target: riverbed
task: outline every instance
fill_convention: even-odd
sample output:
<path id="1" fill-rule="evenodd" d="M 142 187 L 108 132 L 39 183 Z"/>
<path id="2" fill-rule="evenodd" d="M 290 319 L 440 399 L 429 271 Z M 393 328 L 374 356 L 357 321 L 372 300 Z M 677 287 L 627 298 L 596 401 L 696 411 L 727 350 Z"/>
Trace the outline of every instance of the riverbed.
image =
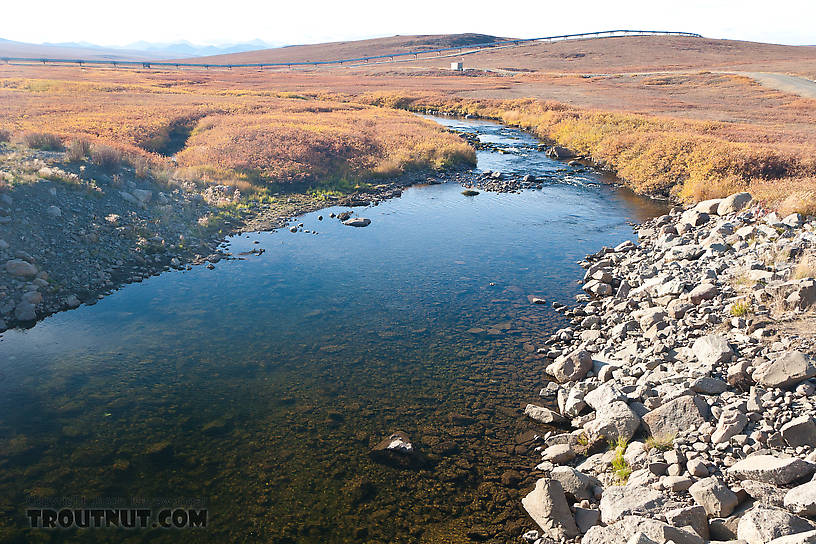
<path id="1" fill-rule="evenodd" d="M 298 218 L 299 231 L 252 233 L 229 238 L 226 249 L 235 259 L 163 274 L 121 289 L 95 304 L 52 316 L 28 330 L 11 330 L 0 336 L 0 528 L 0 537 L 27 539 L 25 506 L 77 496 L 164 499 L 182 506 L 192 499 L 207 506 L 208 529 L 93 530 L 48 532 L 51 541 L 254 542 L 507 542 L 529 525 L 517 499 L 531 487 L 535 426 L 520 414 L 542 381 L 542 363 L 535 351 L 541 340 L 566 323 L 550 303 L 573 303 L 583 271 L 575 263 L 587 254 L 632 238 L 631 224 L 665 212 L 664 206 L 609 185 L 600 173 L 549 159 L 526 133 L 483 121 L 437 119 L 452 129 L 474 133 L 490 147 L 479 151 L 477 169 L 535 175 L 542 188 L 465 197 L 457 183 L 409 187 L 400 198 L 352 211 L 372 221 L 366 228 L 347 227 L 329 216 L 350 208 L 328 208 Z M 369 456 L 370 448 L 397 429 L 407 433 L 428 462 L 417 468 L 401 469 L 379 464 Z M 531 304 L 530 296 L 545 298 L 547 304 Z"/>

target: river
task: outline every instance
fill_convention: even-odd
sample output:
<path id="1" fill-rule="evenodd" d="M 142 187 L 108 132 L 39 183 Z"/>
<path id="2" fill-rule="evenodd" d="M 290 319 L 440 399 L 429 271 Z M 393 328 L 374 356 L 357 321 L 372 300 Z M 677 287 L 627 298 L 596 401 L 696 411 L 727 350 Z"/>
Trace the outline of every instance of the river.
<path id="1" fill-rule="evenodd" d="M 206 505 L 207 529 L 87 530 L 38 531 L 43 541 L 132 542 L 507 542 L 531 526 L 520 506 L 520 495 L 534 483 L 529 470 L 537 463 L 529 441 L 536 428 L 520 414 L 542 383 L 542 362 L 534 352 L 540 341 L 566 321 L 549 302 L 573 303 L 583 271 L 576 264 L 585 254 L 632 238 L 631 224 L 664 212 L 661 205 L 604 183 L 602 175 L 549 159 L 526 133 L 487 122 L 437 119 L 453 129 L 476 134 L 491 147 L 478 151 L 478 168 L 533 174 L 543 180 L 541 189 L 464 196 L 454 183 L 411 187 L 402 197 L 353 211 L 373 221 L 365 228 L 346 227 L 328 215 L 347 208 L 329 208 L 298 218 L 311 233 L 282 231 L 235 236 L 226 241 L 233 256 L 260 248 L 266 252 L 187 271 L 171 271 L 119 290 L 93 305 L 54 315 L 28 330 L 10 330 L 0 340 L 0 537 L 23 542 L 35 538 L 26 527 L 25 506 L 76 502 L 77 497 Z M 401 469 L 381 464 L 369 457 L 371 447 L 397 429 L 406 432 L 427 461 L 419 468 Z M 548 299 L 545 305 L 530 304 L 530 294 Z"/>

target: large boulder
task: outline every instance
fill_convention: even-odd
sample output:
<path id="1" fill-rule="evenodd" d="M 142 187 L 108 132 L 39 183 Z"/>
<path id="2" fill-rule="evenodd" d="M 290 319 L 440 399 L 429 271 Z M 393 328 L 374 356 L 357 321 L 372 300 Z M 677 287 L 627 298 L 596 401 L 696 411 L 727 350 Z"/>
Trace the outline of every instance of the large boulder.
<path id="1" fill-rule="evenodd" d="M 795 514 L 809 517 L 816 516 L 816 481 L 810 481 L 810 482 L 794 487 L 785 494 L 783 503 L 786 508 Z"/>
<path id="2" fill-rule="evenodd" d="M 811 356 L 799 351 L 788 351 L 772 360 L 759 365 L 752 374 L 753 379 L 758 383 L 767 387 L 790 388 L 805 380 L 816 376 L 816 369 Z"/>
<path id="3" fill-rule="evenodd" d="M 132 196 L 143 206 L 146 206 L 152 199 L 153 195 L 153 191 L 149 190 L 135 189 L 131 191 Z"/>
<path id="4" fill-rule="evenodd" d="M 567 496 L 571 501 L 575 502 L 583 500 L 591 500 L 594 496 L 594 487 L 600 486 L 600 482 L 595 478 L 568 466 L 558 466 L 551 471 L 550 476 L 553 480 L 557 480 L 561 484 L 564 491 Z"/>
<path id="5" fill-rule="evenodd" d="M 781 429 L 782 436 L 786 443 L 791 447 L 806 446 L 812 447 L 816 446 L 816 421 L 809 415 L 806 414 L 793 419 L 784 425 Z"/>
<path id="6" fill-rule="evenodd" d="M 703 283 L 692 290 L 689 294 L 689 299 L 693 304 L 698 305 L 704 301 L 714 299 L 719 293 L 718 287 L 710 283 Z"/>
<path id="7" fill-rule="evenodd" d="M 708 540 L 710 535 L 707 513 L 705 509 L 701 506 L 691 506 L 678 508 L 665 512 L 667 522 L 674 527 L 681 528 L 690 529 L 705 540 Z"/>
<path id="8" fill-rule="evenodd" d="M 766 544 L 772 540 L 781 537 L 809 531 L 814 529 L 813 525 L 806 520 L 794 515 L 783 509 L 766 506 L 755 506 L 742 515 L 738 524 L 737 535 L 738 539 L 744 541 L 748 544 Z"/>
<path id="9" fill-rule="evenodd" d="M 584 395 L 584 400 L 593 410 L 599 410 L 611 403 L 617 401 L 621 401 L 626 399 L 626 395 L 622 393 L 618 387 L 613 383 L 608 382 L 601 385 Z"/>
<path id="10" fill-rule="evenodd" d="M 751 194 L 746 192 L 733 194 L 723 199 L 718 206 L 716 213 L 720 216 L 740 211 L 751 202 L 752 198 Z"/>
<path id="11" fill-rule="evenodd" d="M 708 515 L 712 517 L 727 517 L 732 513 L 738 504 L 738 499 L 735 493 L 719 479 L 714 477 L 710 477 L 698 481 L 689 488 L 689 492 L 692 496 L 697 504 L 703 507 Z"/>
<path id="12" fill-rule="evenodd" d="M 534 420 L 546 424 L 557 424 L 565 422 L 565 418 L 556 412 L 547 408 L 538 406 L 531 404 L 527 404 L 524 414 Z"/>
<path id="13" fill-rule="evenodd" d="M 785 488 L 781 488 L 770 484 L 753 480 L 741 480 L 740 485 L 750 498 L 754 500 L 759 504 L 771 506 L 784 507 L 784 497 L 787 491 Z"/>
<path id="14" fill-rule="evenodd" d="M 585 377 L 587 373 L 592 367 L 592 358 L 589 352 L 582 350 L 577 350 L 567 354 L 560 356 L 551 364 L 546 368 L 546 372 L 554 377 L 559 383 L 563 383 L 580 380 Z"/>
<path id="15" fill-rule="evenodd" d="M 593 527 L 582 537 L 581 544 L 628 544 L 629 539 L 634 535 L 641 534 L 657 543 L 665 543 L 670 541 L 676 544 L 704 544 L 704 540 L 692 531 L 685 528 L 677 528 L 656 519 L 635 515 L 625 517 L 614 525 Z"/>
<path id="16" fill-rule="evenodd" d="M 783 285 L 788 291 L 785 301 L 788 307 L 802 310 L 806 310 L 816 303 L 816 280 L 809 278 L 802 278 L 804 279 L 792 280 Z"/>
<path id="17" fill-rule="evenodd" d="M 816 544 L 816 530 L 813 530 L 794 534 L 777 538 L 770 541 L 768 544 Z"/>
<path id="18" fill-rule="evenodd" d="M 37 318 L 35 305 L 30 302 L 26 301 L 22 301 L 14 308 L 14 315 L 15 319 L 22 322 L 26 322 L 33 321 Z"/>
<path id="19" fill-rule="evenodd" d="M 710 416 L 709 406 L 703 399 L 696 395 L 684 395 L 665 404 L 645 414 L 642 419 L 643 425 L 648 433 L 656 437 L 664 437 L 677 435 L 682 430 L 699 428 Z"/>
<path id="20" fill-rule="evenodd" d="M 535 489 L 522 499 L 522 506 L 547 536 L 556 540 L 575 538 L 579 533 L 565 496 L 563 488 L 557 480 L 542 478 L 537 481 Z"/>
<path id="21" fill-rule="evenodd" d="M 13 259 L 6 262 L 6 271 L 13 276 L 29 279 L 34 278 L 38 272 L 37 267 L 33 264 L 21 259 Z"/>
<path id="22" fill-rule="evenodd" d="M 597 411 L 594 419 L 586 424 L 584 428 L 592 443 L 597 443 L 603 441 L 617 441 L 621 439 L 627 441 L 633 437 L 642 422 L 639 417 L 624 401 L 614 401 L 604 406 Z"/>
<path id="23" fill-rule="evenodd" d="M 716 428 L 711 437 L 711 443 L 716 444 L 728 442 L 734 436 L 738 434 L 744 429 L 748 422 L 748 417 L 743 413 L 736 409 L 726 409 L 721 414 Z"/>
<path id="24" fill-rule="evenodd" d="M 666 500 L 663 494 L 649 487 L 629 486 L 610 486 L 605 489 L 600 502 L 601 518 L 603 522 L 608 525 L 615 522 L 628 515 L 652 515 L 663 510 Z"/>
<path id="25" fill-rule="evenodd" d="M 718 363 L 730 360 L 733 352 L 724 336 L 717 334 L 712 334 L 696 339 L 691 348 L 692 352 L 700 365 L 712 366 Z"/>
<path id="26" fill-rule="evenodd" d="M 726 470 L 728 473 L 742 480 L 754 480 L 779 486 L 787 484 L 811 476 L 816 470 L 816 466 L 799 458 L 780 458 L 770 455 L 752 455 L 738 462 Z"/>

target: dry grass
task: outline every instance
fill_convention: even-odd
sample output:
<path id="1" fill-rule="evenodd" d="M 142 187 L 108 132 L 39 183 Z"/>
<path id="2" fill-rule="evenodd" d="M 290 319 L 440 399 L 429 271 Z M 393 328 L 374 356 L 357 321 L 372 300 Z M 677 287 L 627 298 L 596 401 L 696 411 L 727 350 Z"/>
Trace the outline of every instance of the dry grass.
<path id="1" fill-rule="evenodd" d="M 808 252 L 803 255 L 802 256 L 794 269 L 792 273 L 792 279 L 816 278 L 816 253 L 812 252 Z"/>
<path id="2" fill-rule="evenodd" d="M 306 181 L 329 182 L 398 175 L 410 170 L 429 167 L 439 169 L 461 163 L 474 163 L 475 153 L 460 139 L 441 131 L 432 123 L 407 116 L 400 112 L 365 106 L 322 100 L 318 101 L 280 101 L 275 109 L 256 113 L 218 114 L 205 117 L 198 122 L 185 148 L 178 156 L 179 165 L 191 167 L 212 167 L 216 171 L 237 172 L 251 181 L 301 182 Z"/>
<path id="3" fill-rule="evenodd" d="M 93 163 L 109 173 L 113 173 L 119 170 L 124 160 L 124 155 L 122 151 L 113 147 L 102 145 L 95 145 L 91 150 L 90 155 Z"/>
<path id="4" fill-rule="evenodd" d="M 721 197 L 742 190 L 756 191 L 758 197 L 770 200 L 767 187 L 774 187 L 774 199 L 788 199 L 786 206 L 806 213 L 813 200 L 810 190 L 816 170 L 816 148 L 810 143 L 799 144 L 742 142 L 716 123 L 683 120 L 627 113 L 606 112 L 576 108 L 557 103 L 526 99 L 508 101 L 461 99 L 443 96 L 415 96 L 383 93 L 367 95 L 372 103 L 415 110 L 433 109 L 461 115 L 469 114 L 494 119 L 529 130 L 543 139 L 565 146 L 591 158 L 615 173 L 635 191 L 670 195 L 689 202 Z"/>
<path id="5" fill-rule="evenodd" d="M 59 136 L 55 134 L 43 132 L 33 132 L 26 132 L 22 137 L 22 141 L 28 148 L 49 151 L 60 151 L 64 149 L 62 142 Z"/>
<path id="6" fill-rule="evenodd" d="M 85 160 L 90 155 L 91 149 L 91 142 L 84 138 L 75 138 L 71 140 L 66 151 L 66 160 L 69 162 L 79 162 Z"/>
<path id="7" fill-rule="evenodd" d="M 0 79 L 0 112 L 16 131 L 48 130 L 49 137 L 93 142 L 91 161 L 113 172 L 124 161 L 143 172 L 146 163 L 159 163 L 164 159 L 155 153 L 178 146 L 177 161 L 188 178 L 240 185 L 246 188 L 259 184 L 308 182 L 321 184 L 354 183 L 366 179 L 399 175 L 415 169 L 438 169 L 475 162 L 475 153 L 464 140 L 441 129 L 438 125 L 402 111 L 323 98 L 280 93 L 231 90 L 193 90 L 187 87 L 171 88 L 141 84 L 115 84 L 110 82 Z"/>
<path id="8" fill-rule="evenodd" d="M 671 450 L 674 446 L 674 441 L 677 435 L 671 433 L 655 436 L 649 436 L 645 442 L 645 447 L 647 451 L 654 449 L 662 452 Z"/>
<path id="9" fill-rule="evenodd" d="M 469 72 L 468 77 L 409 63 L 336 69 L 278 71 L 186 72 L 0 66 L 0 118 L 14 133 L 38 129 L 69 138 L 74 134 L 127 147 L 133 164 L 139 157 L 160 160 L 151 153 L 172 141 L 172 127 L 187 123 L 194 133 L 178 156 L 189 177 L 251 184 L 272 175 L 293 181 L 323 179 L 328 170 L 336 178 L 387 175 L 412 168 L 472 159 L 457 138 L 384 113 L 375 119 L 360 103 L 396 109 L 432 109 L 480 115 L 523 127 L 541 137 L 579 150 L 614 172 L 635 190 L 670 194 L 690 202 L 747 189 L 764 204 L 783 213 L 816 213 L 816 102 L 767 89 L 745 76 L 704 71 L 710 69 L 801 71 L 812 50 L 714 41 L 655 40 L 636 38 L 503 50 L 466 58 L 466 66 L 524 66 L 539 72 L 500 76 L 487 72 Z M 252 127 L 255 146 L 232 146 L 232 138 L 245 139 L 232 116 Z M 686 67 L 701 70 L 670 74 L 631 74 L 615 72 Z M 413 135 L 394 144 L 403 129 L 392 129 L 405 122 Z M 293 124 L 273 127 L 251 121 L 263 119 Z M 587 78 L 576 75 L 586 70 L 608 72 Z M 294 127 L 294 121 L 308 117 L 310 127 Z M 377 128 L 367 129 L 364 121 L 373 121 Z M 329 111 L 301 111 L 310 106 Z M 433 61 L 441 67 L 449 58 Z M 214 153 L 209 142 L 224 152 Z M 585 57 L 570 56 L 583 50 Z"/>

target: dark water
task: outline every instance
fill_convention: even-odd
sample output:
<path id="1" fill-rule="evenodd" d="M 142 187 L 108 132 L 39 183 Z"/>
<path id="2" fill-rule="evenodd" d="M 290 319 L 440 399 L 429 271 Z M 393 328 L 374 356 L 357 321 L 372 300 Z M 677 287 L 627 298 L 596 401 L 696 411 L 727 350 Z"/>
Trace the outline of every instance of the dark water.
<path id="1" fill-rule="evenodd" d="M 0 338 L 0 536 L 4 541 L 197 542 L 507 542 L 528 525 L 518 503 L 535 462 L 527 447 L 534 426 L 519 415 L 541 381 L 541 366 L 533 350 L 563 320 L 547 306 L 529 304 L 528 294 L 569 303 L 578 291 L 579 260 L 584 254 L 632 237 L 628 224 L 662 212 L 657 205 L 601 184 L 595 175 L 577 173 L 535 151 L 535 141 L 523 133 L 488 123 L 444 120 L 456 129 L 479 132 L 483 139 L 506 147 L 513 153 L 479 152 L 479 168 L 547 175 L 570 183 L 546 182 L 542 190 L 463 197 L 455 184 L 414 187 L 395 200 L 355 212 L 373 220 L 368 228 L 352 229 L 327 218 L 333 208 L 304 216 L 301 221 L 318 235 L 280 231 L 230 239 L 232 254 L 264 247 L 265 254 L 184 272 L 173 271 L 124 288 L 93 306 L 55 315 L 27 331 L 9 331 Z M 26 505 L 78 497 L 158 500 L 184 507 L 190 498 L 207 501 L 208 528 L 204 530 L 26 530 Z M 427 460 L 422 467 L 405 470 L 375 463 L 368 455 L 370 447 L 398 428 L 408 433 Z"/>

